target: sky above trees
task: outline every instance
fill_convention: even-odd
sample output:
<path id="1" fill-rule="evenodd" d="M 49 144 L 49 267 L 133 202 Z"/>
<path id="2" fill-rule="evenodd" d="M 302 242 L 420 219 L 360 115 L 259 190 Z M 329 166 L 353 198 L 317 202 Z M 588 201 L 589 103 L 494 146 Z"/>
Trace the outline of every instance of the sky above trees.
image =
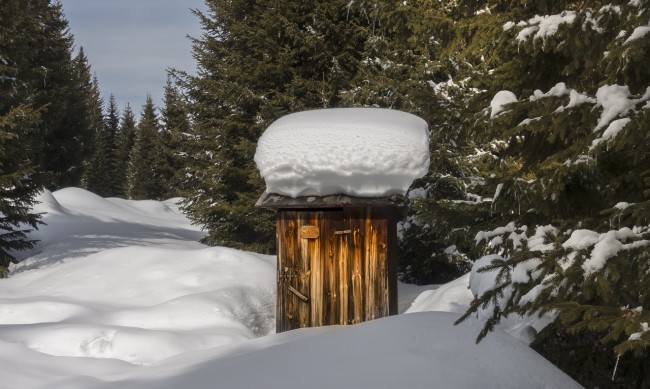
<path id="1" fill-rule="evenodd" d="M 191 9 L 205 9 L 204 0 L 62 0 L 64 13 L 69 23 L 71 32 L 74 36 L 76 48 L 82 46 L 92 65 L 92 69 L 97 75 L 102 94 L 106 100 L 113 93 L 121 111 L 128 101 L 137 113 L 145 102 L 147 94 L 151 94 L 156 105 L 160 107 L 168 68 L 175 68 L 194 72 L 195 64 L 191 54 L 191 43 L 187 36 L 199 37 L 200 33 L 200 26 L 197 18 L 191 13 Z"/>

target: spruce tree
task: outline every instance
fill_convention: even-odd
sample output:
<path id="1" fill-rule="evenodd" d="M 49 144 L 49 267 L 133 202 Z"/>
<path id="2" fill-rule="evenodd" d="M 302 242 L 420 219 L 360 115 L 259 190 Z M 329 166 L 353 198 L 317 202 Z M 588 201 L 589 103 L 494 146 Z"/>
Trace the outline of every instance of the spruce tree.
<path id="1" fill-rule="evenodd" d="M 35 161 L 43 147 L 41 118 L 45 108 L 37 102 L 38 87 L 33 83 L 35 68 L 40 64 L 39 51 L 41 43 L 37 32 L 43 28 L 38 17 L 45 9 L 42 4 L 25 3 L 21 1 L 9 0 L 4 2 L 0 8 L 0 23 L 2 30 L 0 37 L 0 277 L 7 276 L 7 266 L 16 259 L 17 251 L 32 248 L 36 242 L 29 237 L 28 233 L 39 227 L 40 215 L 32 211 L 36 196 L 40 192 L 47 181 L 46 176 L 39 169 Z"/>
<path id="2" fill-rule="evenodd" d="M 52 189 L 73 185 L 79 185 L 83 171 L 83 158 L 87 154 L 84 141 L 91 138 L 90 129 L 84 126 L 82 117 L 87 114 L 83 109 L 85 95 L 76 93 L 79 85 L 86 80 L 79 79 L 72 58 L 73 36 L 69 33 L 68 24 L 63 15 L 61 3 L 46 0 L 31 0 L 22 3 L 26 17 L 34 21 L 34 28 L 28 32 L 33 38 L 33 59 L 25 65 L 23 81 L 28 82 L 35 92 L 33 106 L 43 107 L 40 129 L 42 133 L 43 146 L 38 163 L 43 169 L 52 173 L 55 180 L 49 185 Z"/>
<path id="3" fill-rule="evenodd" d="M 433 256 L 453 255 L 476 260 L 470 284 L 476 297 L 466 316 L 477 314 L 486 319 L 483 337 L 507 315 L 532 315 L 548 312 L 553 322 L 539 334 L 533 346 L 585 386 L 600 386 L 611 381 L 614 387 L 638 387 L 648 374 L 649 273 L 648 177 L 648 109 L 650 74 L 645 64 L 650 36 L 642 34 L 648 24 L 647 1 L 615 3 L 593 2 L 586 8 L 578 1 L 528 2 L 527 8 L 508 1 L 446 2 L 442 9 L 453 22 L 451 34 L 430 66 L 432 100 L 444 105 L 447 112 L 438 111 L 432 124 L 432 172 L 421 184 L 426 198 L 415 201 L 415 214 L 411 222 L 419 239 L 432 242 Z M 435 74 L 449 74 L 447 83 L 435 78 Z"/>
<path id="4" fill-rule="evenodd" d="M 369 24 L 365 28 L 369 37 L 365 42 L 359 71 L 342 95 L 344 104 L 350 106 L 382 107 L 402 110 L 420 116 L 428 122 L 431 130 L 431 148 L 432 156 L 431 171 L 425 179 L 418 180 L 409 195 L 416 205 L 407 220 L 403 223 L 399 240 L 398 269 L 402 281 L 421 284 L 439 283 L 451 280 L 467 272 L 471 266 L 468 256 L 454 246 L 463 243 L 464 238 L 458 229 L 452 230 L 445 227 L 447 215 L 436 216 L 435 228 L 429 215 L 425 216 L 417 208 L 417 200 L 421 197 L 459 196 L 459 192 L 452 181 L 459 175 L 459 168 L 452 160 L 457 144 L 453 143 L 457 132 L 449 130 L 456 128 L 462 110 L 466 108 L 464 97 L 471 95 L 471 89 L 462 81 L 458 83 L 453 81 L 467 77 L 463 72 L 468 66 L 444 51 L 456 39 L 454 13 L 446 2 L 420 1 L 392 1 L 350 2 L 349 7 L 359 10 L 368 15 Z"/>
<path id="5" fill-rule="evenodd" d="M 94 111 L 97 104 L 102 104 L 98 91 L 97 81 L 93 77 L 88 59 L 85 54 L 83 47 L 80 47 L 77 54 L 73 60 L 73 69 L 75 82 L 73 86 L 74 94 L 83 98 L 75 100 L 71 107 L 70 117 L 75 121 L 75 127 L 82 129 L 76 138 L 81 153 L 80 157 L 82 161 L 81 186 L 85 186 L 86 174 L 86 170 L 94 152 L 94 148 L 93 144 L 95 139 Z"/>
<path id="6" fill-rule="evenodd" d="M 120 193 L 120 189 L 116 172 L 117 160 L 116 162 L 117 154 L 117 136 L 119 132 L 120 122 L 120 113 L 114 95 L 110 94 L 106 115 L 105 127 L 107 134 L 109 147 L 108 150 L 110 170 L 109 177 L 106 178 L 109 183 L 109 192 L 108 196 L 118 196 Z"/>
<path id="7" fill-rule="evenodd" d="M 95 151 L 88 170 L 87 189 L 100 196 L 105 197 L 117 196 L 119 194 L 117 180 L 115 172 L 116 162 L 116 138 L 119 125 L 119 114 L 116 102 L 114 96 L 111 94 L 109 99 L 106 116 L 99 126 L 96 136 L 94 145 Z"/>
<path id="8" fill-rule="evenodd" d="M 38 178 L 38 173 L 33 165 L 34 151 L 30 146 L 30 136 L 39 123 L 39 112 L 34 110 L 28 105 L 19 105 L 11 107 L 0 107 L 0 279 L 8 274 L 7 268 L 10 263 L 15 261 L 15 252 L 32 248 L 36 242 L 27 235 L 40 225 L 40 215 L 31 210 L 36 203 L 35 197 L 42 189 L 42 183 Z"/>
<path id="9" fill-rule="evenodd" d="M 199 68 L 198 75 L 184 78 L 184 86 L 188 91 L 193 128 L 188 151 L 187 191 L 183 208 L 194 222 L 204 227 L 209 232 L 203 242 L 271 253 L 275 243 L 273 213 L 253 207 L 265 188 L 253 160 L 257 139 L 270 123 L 287 113 L 311 108 L 340 106 L 342 91 L 357 71 L 367 32 L 361 25 L 367 25 L 366 18 L 358 10 L 348 10 L 346 1 L 310 1 L 302 2 L 230 1 L 214 0 L 207 2 L 208 13 L 196 12 L 203 27 L 203 36 L 193 41 L 194 53 Z"/>
<path id="10" fill-rule="evenodd" d="M 173 84 L 170 77 L 168 77 L 164 94 L 164 106 L 161 112 L 162 130 L 161 134 L 162 142 L 167 163 L 165 168 L 164 183 L 166 190 L 165 198 L 177 197 L 183 192 L 185 179 L 185 168 L 187 164 L 187 154 L 184 148 L 184 142 L 191 138 L 190 122 L 188 109 L 186 101 L 178 86 Z"/>
<path id="11" fill-rule="evenodd" d="M 127 104 L 122 114 L 116 139 L 115 162 L 114 174 L 115 184 L 117 191 L 117 196 L 128 198 L 128 177 L 130 158 L 135 141 L 136 133 L 136 121 L 135 116 L 129 104 Z"/>
<path id="12" fill-rule="evenodd" d="M 136 134 L 129 161 L 128 186 L 127 196 L 131 199 L 141 200 L 146 199 L 162 200 L 165 193 L 165 187 L 164 183 L 165 173 L 164 169 L 166 164 L 164 150 L 161 143 L 160 127 L 158 117 L 156 113 L 152 98 L 148 95 L 142 110 L 140 120 L 136 129 Z"/>
<path id="13" fill-rule="evenodd" d="M 90 84 L 90 89 L 86 99 L 86 104 L 88 108 L 87 124 L 89 129 L 93 135 L 89 155 L 84 165 L 84 176 L 82 180 L 83 187 L 95 193 L 100 192 L 103 184 L 102 169 L 102 164 L 105 164 L 106 143 L 101 141 L 105 136 L 105 121 L 104 104 L 99 87 L 96 75 L 94 75 Z"/>

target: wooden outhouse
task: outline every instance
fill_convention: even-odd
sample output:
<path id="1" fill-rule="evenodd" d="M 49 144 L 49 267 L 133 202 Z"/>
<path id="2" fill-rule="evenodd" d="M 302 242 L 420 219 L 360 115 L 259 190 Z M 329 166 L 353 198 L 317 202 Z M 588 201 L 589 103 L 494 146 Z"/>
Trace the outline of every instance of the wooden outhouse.
<path id="1" fill-rule="evenodd" d="M 337 324 L 346 325 L 397 314 L 397 276 L 396 272 L 397 222 L 406 213 L 406 194 L 413 181 L 427 174 L 430 162 L 428 124 L 418 116 L 396 110 L 376 108 L 332 108 L 291 113 L 278 119 L 267 128 L 258 141 L 254 159 L 266 184 L 266 192 L 259 200 L 256 206 L 277 209 L 277 332 L 298 328 Z"/>
<path id="2" fill-rule="evenodd" d="M 382 198 L 364 198 L 341 195 L 299 197 L 295 198 L 274 194 L 264 193 L 255 206 L 276 209 L 277 213 L 277 333 L 297 328 L 341 324 L 354 324 L 397 313 L 397 273 L 396 269 L 397 223 L 406 211 L 406 197 L 399 195 Z"/>

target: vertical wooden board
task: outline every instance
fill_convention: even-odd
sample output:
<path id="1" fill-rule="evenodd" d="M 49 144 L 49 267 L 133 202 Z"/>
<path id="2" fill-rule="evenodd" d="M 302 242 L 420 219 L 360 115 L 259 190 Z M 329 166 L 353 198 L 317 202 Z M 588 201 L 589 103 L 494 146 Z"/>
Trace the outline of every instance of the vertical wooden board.
<path id="1" fill-rule="evenodd" d="M 287 260 L 284 265 L 285 277 L 285 283 L 283 292 L 285 296 L 287 330 L 299 328 L 298 311 L 299 307 L 297 297 L 288 291 L 288 286 L 292 286 L 295 282 L 299 257 L 297 237 L 298 229 L 297 222 L 298 216 L 296 212 L 286 212 L 287 217 L 284 234 L 285 236 L 285 247 L 287 255 Z"/>
<path id="2" fill-rule="evenodd" d="M 339 236 L 334 233 L 343 229 L 343 213 L 340 211 L 327 211 L 323 223 L 323 228 L 321 232 L 322 246 L 322 258 L 324 258 L 323 291 L 324 294 L 323 323 L 327 325 L 334 325 L 340 323 L 338 278 L 339 270 L 339 260 L 338 262 L 340 248 L 339 241 Z"/>
<path id="3" fill-rule="evenodd" d="M 350 221 L 351 238 L 350 251 L 350 286 L 351 284 L 349 307 L 350 323 L 355 324 L 365 321 L 365 309 L 364 278 L 365 272 L 364 265 L 365 261 L 363 248 L 364 238 L 363 214 L 359 208 L 347 209 L 345 218 Z"/>
<path id="4" fill-rule="evenodd" d="M 307 245 L 308 259 L 310 268 L 309 289 L 308 291 L 310 300 L 308 305 L 310 317 L 311 326 L 323 326 L 323 286 L 324 262 L 321 256 L 321 241 L 320 236 L 318 238 L 310 239 L 301 238 Z M 322 226 L 324 216 L 324 212 L 313 212 L 310 216 L 309 225 L 316 226 L 320 230 Z"/>
<path id="5" fill-rule="evenodd" d="M 338 235 L 337 243 L 338 245 L 338 275 L 337 279 L 338 287 L 338 301 L 339 299 L 338 310 L 339 317 L 338 324 L 344 325 L 349 324 L 349 262 L 349 254 L 350 252 L 349 247 L 350 239 L 349 235 L 346 234 L 342 235 Z M 344 228 L 347 227 L 344 220 Z"/>
<path id="6" fill-rule="evenodd" d="M 298 243 L 299 255 L 296 268 L 296 275 L 295 282 L 292 286 L 301 294 L 310 298 L 311 263 L 310 240 L 300 238 L 299 232 L 302 227 L 312 225 L 312 220 L 315 216 L 316 212 L 298 212 L 298 218 L 297 233 L 296 238 Z M 310 302 L 301 300 L 298 296 L 294 294 L 296 300 L 298 316 L 298 326 L 302 328 L 311 326 L 311 315 Z"/>
<path id="7" fill-rule="evenodd" d="M 299 238 L 299 229 L 305 222 L 306 212 L 281 211 L 280 234 L 282 241 L 278 250 L 280 254 L 278 274 L 280 278 L 278 289 L 278 303 L 277 315 L 283 315 L 276 320 L 278 324 L 276 329 L 280 332 L 310 326 L 310 315 L 309 306 L 296 295 L 290 291 L 290 287 L 302 294 L 309 294 L 309 261 L 304 254 L 305 249 Z"/>
<path id="8" fill-rule="evenodd" d="M 396 209 L 390 209 L 386 211 L 388 214 L 386 218 L 387 222 L 387 243 L 388 247 L 387 256 L 388 289 L 389 309 L 389 315 L 394 315 L 398 314 L 398 290 L 397 286 L 398 282 L 397 271 L 397 222 L 398 218 Z"/>
<path id="9" fill-rule="evenodd" d="M 364 288 L 366 297 L 365 312 L 366 320 L 374 320 L 377 316 L 376 285 L 378 259 L 377 246 L 377 234 L 371 218 L 372 216 L 368 209 L 364 214 L 364 240 L 365 262 L 364 266 L 365 270 Z"/>
<path id="10" fill-rule="evenodd" d="M 286 318 L 285 311 L 285 303 L 283 274 L 282 270 L 284 266 L 285 260 L 284 246 L 285 248 L 283 232 L 284 227 L 282 212 L 278 212 L 276 219 L 276 232 L 277 254 L 277 271 L 276 278 L 277 286 L 276 309 L 276 332 L 281 332 L 285 331 L 286 324 L 285 319 Z"/>
<path id="11" fill-rule="evenodd" d="M 280 254 L 278 258 L 278 274 L 279 278 L 278 289 L 277 315 L 277 331 L 281 332 L 296 328 L 297 322 L 297 306 L 292 295 L 288 290 L 288 286 L 292 283 L 295 272 L 295 263 L 297 259 L 296 234 L 296 224 L 295 220 L 296 216 L 294 212 L 284 211 L 280 213 L 279 232 L 281 243 L 278 248 Z"/>
<path id="12" fill-rule="evenodd" d="M 389 313 L 388 288 L 388 275 L 387 270 L 388 250 L 387 221 L 385 212 L 379 209 L 372 210 L 372 218 L 373 228 L 376 233 L 377 255 L 377 269 L 375 293 L 375 298 L 377 302 L 376 313 L 378 317 L 386 317 Z"/>
<path id="13" fill-rule="evenodd" d="M 365 305 L 366 320 L 371 320 L 377 318 L 388 316 L 389 311 L 387 261 L 387 222 L 384 211 L 375 208 L 373 209 L 367 208 L 364 213 L 365 237 L 364 241 L 366 254 L 365 261 L 366 276 L 365 281 L 366 307 Z"/>
<path id="14" fill-rule="evenodd" d="M 322 265 L 321 269 L 322 273 L 321 278 L 322 285 L 320 287 L 322 295 L 322 304 L 321 308 L 322 316 L 322 325 L 329 325 L 332 313 L 333 297 L 331 292 L 330 271 L 333 255 L 332 237 L 330 232 L 332 220 L 329 213 L 326 212 L 320 224 L 321 228 L 319 240 L 320 240 L 320 257 L 322 261 Z"/>

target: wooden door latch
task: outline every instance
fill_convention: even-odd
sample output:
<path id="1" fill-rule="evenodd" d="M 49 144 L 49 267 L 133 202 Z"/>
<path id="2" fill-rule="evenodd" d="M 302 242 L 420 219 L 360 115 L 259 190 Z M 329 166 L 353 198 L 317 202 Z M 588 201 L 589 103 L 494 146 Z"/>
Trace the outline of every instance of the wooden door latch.
<path id="1" fill-rule="evenodd" d="M 301 300 L 306 303 L 310 302 L 309 301 L 309 298 L 291 286 L 289 285 L 288 287 L 289 291 L 293 293 L 295 295 Z"/>

